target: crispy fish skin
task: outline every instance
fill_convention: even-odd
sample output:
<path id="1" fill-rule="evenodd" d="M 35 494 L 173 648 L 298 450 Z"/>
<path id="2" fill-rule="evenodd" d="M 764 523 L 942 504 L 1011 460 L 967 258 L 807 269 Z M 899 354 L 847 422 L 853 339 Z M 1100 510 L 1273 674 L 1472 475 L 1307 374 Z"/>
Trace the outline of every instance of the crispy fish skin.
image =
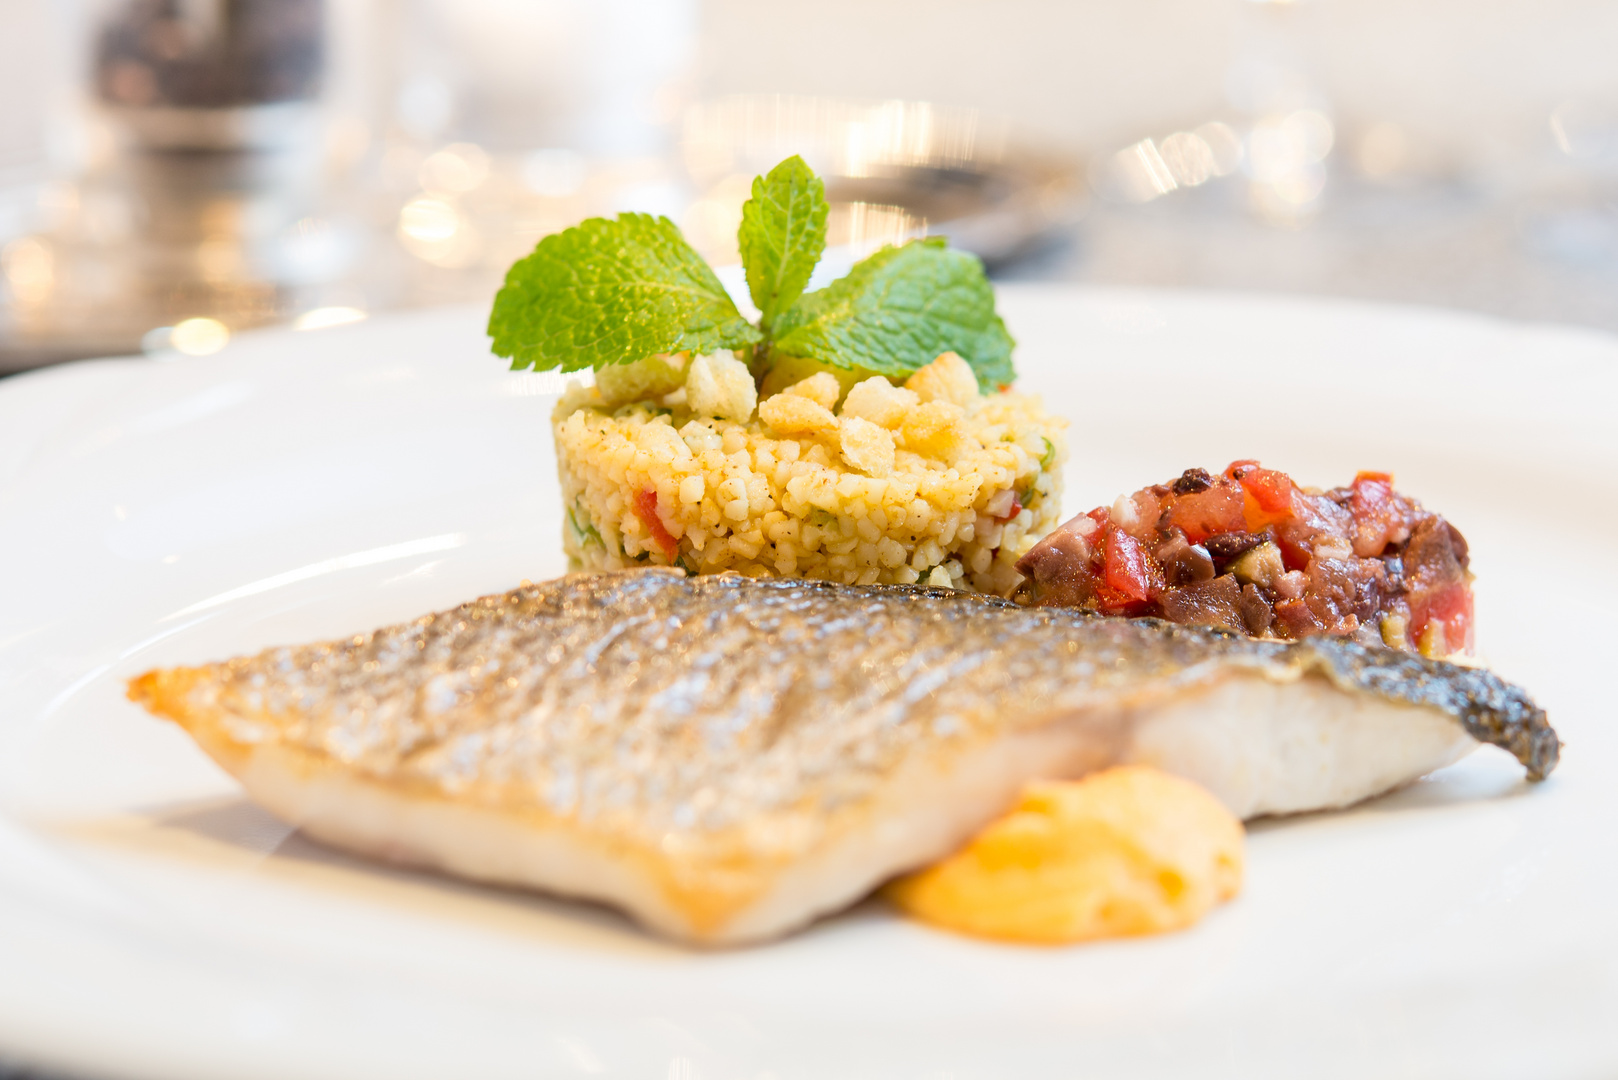
<path id="1" fill-rule="evenodd" d="M 341 641 L 278 649 L 209 666 L 151 671 L 130 682 L 129 697 L 179 724 L 272 812 L 339 846 L 470 876 L 611 901 L 673 937 L 725 944 L 773 936 L 856 899 L 884 878 L 943 856 L 1005 808 L 1029 778 L 1074 776 L 1124 760 L 1149 760 L 1211 784 L 1244 814 L 1341 805 L 1417 777 L 1486 740 L 1512 751 L 1536 780 L 1554 768 L 1559 742 L 1524 692 L 1485 672 L 1335 639 L 1277 642 L 1152 620 L 1104 619 L 1062 609 L 1026 609 L 991 597 L 904 586 L 863 587 L 650 570 L 568 576 Z M 1211 752 L 1187 751 L 1209 707 L 1243 731 L 1250 713 L 1274 727 L 1314 700 L 1327 705 L 1326 729 L 1410 733 L 1408 758 L 1265 801 L 1263 773 L 1335 769 L 1315 748 L 1286 748 L 1260 763 L 1228 758 L 1246 735 L 1217 739 Z"/>
<path id="2" fill-rule="evenodd" d="M 1392 700 L 1438 709 L 1454 717 L 1475 741 L 1504 748 L 1524 766 L 1529 780 L 1541 781 L 1557 767 L 1561 744 L 1545 713 L 1521 689 L 1486 670 L 1427 659 L 1400 651 L 1369 647 L 1345 638 L 1317 637 L 1308 642 L 1319 670 L 1344 689 L 1380 695 Z"/>

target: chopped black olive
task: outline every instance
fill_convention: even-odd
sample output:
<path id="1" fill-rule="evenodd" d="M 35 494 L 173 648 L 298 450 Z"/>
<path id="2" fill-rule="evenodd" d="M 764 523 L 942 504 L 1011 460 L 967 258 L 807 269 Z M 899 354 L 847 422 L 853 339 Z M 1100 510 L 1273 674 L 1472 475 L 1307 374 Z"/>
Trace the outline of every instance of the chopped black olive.
<path id="1" fill-rule="evenodd" d="M 1206 490 L 1213 486 L 1213 479 L 1205 469 L 1199 468 L 1192 468 L 1184 471 L 1178 479 L 1173 482 L 1172 490 L 1175 495 L 1190 495 Z"/>
<path id="2" fill-rule="evenodd" d="M 1210 537 L 1204 543 L 1207 550 L 1214 559 L 1224 561 L 1231 560 L 1266 541 L 1266 535 L 1243 532 L 1229 532 Z"/>

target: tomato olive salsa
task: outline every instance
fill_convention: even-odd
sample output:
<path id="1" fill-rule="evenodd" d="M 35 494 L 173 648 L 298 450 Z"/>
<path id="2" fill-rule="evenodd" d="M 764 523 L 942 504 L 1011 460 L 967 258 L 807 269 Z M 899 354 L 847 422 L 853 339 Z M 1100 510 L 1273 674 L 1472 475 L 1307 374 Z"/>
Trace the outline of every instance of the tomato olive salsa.
<path id="1" fill-rule="evenodd" d="M 1329 633 L 1437 656 L 1471 652 L 1473 611 L 1467 544 L 1458 529 L 1393 488 L 1389 473 L 1361 472 L 1350 485 L 1322 492 L 1296 486 L 1287 474 L 1246 460 L 1234 462 L 1218 477 L 1195 467 L 1168 484 L 1154 485 L 1067 521 L 1025 554 L 1016 567 L 1026 576 L 1015 597 L 1025 604 L 1080 607 L 1111 615 L 1158 616 L 1178 623 L 1214 625 L 1260 637 L 1296 638 Z"/>

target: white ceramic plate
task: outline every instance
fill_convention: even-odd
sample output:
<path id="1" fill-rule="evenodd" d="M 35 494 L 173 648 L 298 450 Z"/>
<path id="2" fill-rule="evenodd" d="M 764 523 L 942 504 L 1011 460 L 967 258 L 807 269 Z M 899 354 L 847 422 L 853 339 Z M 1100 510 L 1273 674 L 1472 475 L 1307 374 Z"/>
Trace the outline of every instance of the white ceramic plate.
<path id="1" fill-rule="evenodd" d="M 123 679 L 147 668 L 368 629 L 562 570 L 548 421 L 554 377 L 510 374 L 486 352 L 479 310 L 434 311 L 313 333 L 246 335 L 212 358 L 84 364 L 0 384 L 0 1052 L 106 1077 L 194 1078 L 767 1077 L 1568 1077 L 1618 1074 L 1618 775 L 1611 701 L 1618 489 L 1618 339 L 1422 311 L 1252 297 L 1004 288 L 1001 306 L 1019 339 L 1023 382 L 1073 421 L 1068 507 L 1075 511 L 1194 465 L 1257 456 L 1310 484 L 1344 483 L 1358 468 L 1396 469 L 1402 485 L 1457 521 L 1473 544 L 1484 652 L 1547 705 L 1567 744 L 1562 770 L 1536 787 L 1494 749 L 1356 811 L 1254 826 L 1246 893 L 1190 933 L 1053 951 L 997 946 L 934 933 L 872 903 L 773 946 L 710 955 L 665 945 L 604 910 L 374 866 L 315 846 L 258 810 L 178 732 L 122 700 Z"/>

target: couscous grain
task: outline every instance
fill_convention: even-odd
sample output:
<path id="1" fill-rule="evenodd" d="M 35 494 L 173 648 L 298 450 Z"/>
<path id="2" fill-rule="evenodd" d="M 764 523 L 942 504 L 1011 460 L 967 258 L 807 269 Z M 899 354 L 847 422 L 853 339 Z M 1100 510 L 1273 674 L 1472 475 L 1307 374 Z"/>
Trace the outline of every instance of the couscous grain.
<path id="1" fill-rule="evenodd" d="M 744 364 L 725 353 L 692 359 L 684 386 L 654 399 L 617 403 L 595 387 L 570 386 L 553 415 L 565 517 L 564 547 L 575 569 L 606 569 L 649 564 L 682 566 L 694 573 L 737 571 L 750 576 L 801 576 L 858 584 L 923 583 L 1002 593 L 1019 583 L 1016 560 L 1059 521 L 1065 422 L 1046 414 L 1036 398 L 1011 392 L 977 394 L 970 367 L 948 352 L 897 387 L 881 377 L 866 378 L 844 394 L 836 378 L 819 372 L 755 404 Z"/>

